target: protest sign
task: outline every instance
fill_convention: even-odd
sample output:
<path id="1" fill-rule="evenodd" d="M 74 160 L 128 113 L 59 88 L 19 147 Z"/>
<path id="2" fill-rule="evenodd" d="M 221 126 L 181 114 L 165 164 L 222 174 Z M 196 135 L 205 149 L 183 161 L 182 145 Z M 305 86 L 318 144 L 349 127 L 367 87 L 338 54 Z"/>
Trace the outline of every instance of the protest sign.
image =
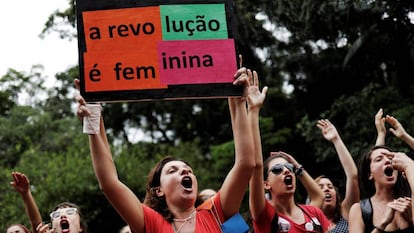
<path id="1" fill-rule="evenodd" d="M 241 95 L 241 88 L 233 85 L 233 76 L 237 68 L 237 56 L 234 38 L 234 8 L 232 0 L 194 1 L 170 1 L 98 0 L 77 0 L 76 4 L 78 28 L 79 61 L 82 96 L 89 102 L 131 101 L 146 100 L 202 98 L 217 98 Z"/>

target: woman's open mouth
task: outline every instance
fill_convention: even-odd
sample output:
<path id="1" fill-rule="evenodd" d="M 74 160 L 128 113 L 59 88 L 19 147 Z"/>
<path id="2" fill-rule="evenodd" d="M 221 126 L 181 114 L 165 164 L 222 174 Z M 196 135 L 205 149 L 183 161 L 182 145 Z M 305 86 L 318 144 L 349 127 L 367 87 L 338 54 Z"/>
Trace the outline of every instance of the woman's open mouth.
<path id="1" fill-rule="evenodd" d="M 291 175 L 287 175 L 286 177 L 285 175 L 284 182 L 287 186 L 292 186 L 293 182 L 293 179 Z"/>
<path id="2" fill-rule="evenodd" d="M 193 182 L 191 178 L 188 176 L 187 176 L 183 178 L 181 183 L 184 188 L 187 189 L 191 189 L 192 187 Z"/>
<path id="3" fill-rule="evenodd" d="M 330 202 L 332 199 L 332 195 L 329 193 L 325 193 L 325 200 L 326 202 Z"/>
<path id="4" fill-rule="evenodd" d="M 384 174 L 389 177 L 391 177 L 393 175 L 393 171 L 394 171 L 391 167 L 387 167 L 384 171 Z"/>
<path id="5" fill-rule="evenodd" d="M 65 233 L 70 232 L 69 226 L 69 222 L 65 219 L 64 219 L 60 221 L 60 226 L 62 230 L 62 233 Z"/>

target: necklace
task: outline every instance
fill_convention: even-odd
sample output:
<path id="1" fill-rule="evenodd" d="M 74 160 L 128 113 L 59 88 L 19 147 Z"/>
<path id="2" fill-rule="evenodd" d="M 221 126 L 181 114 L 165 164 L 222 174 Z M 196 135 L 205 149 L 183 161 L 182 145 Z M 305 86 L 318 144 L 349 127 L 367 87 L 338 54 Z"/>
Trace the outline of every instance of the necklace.
<path id="1" fill-rule="evenodd" d="M 188 217 L 179 219 L 180 218 L 174 218 L 173 221 L 174 232 L 177 233 L 179 233 L 186 224 L 188 222 L 192 223 L 191 222 L 190 220 L 195 216 L 196 210 L 193 210 L 191 214 Z M 176 222 L 180 222 L 182 223 L 178 229 L 176 229 L 176 225 L 175 224 Z"/>

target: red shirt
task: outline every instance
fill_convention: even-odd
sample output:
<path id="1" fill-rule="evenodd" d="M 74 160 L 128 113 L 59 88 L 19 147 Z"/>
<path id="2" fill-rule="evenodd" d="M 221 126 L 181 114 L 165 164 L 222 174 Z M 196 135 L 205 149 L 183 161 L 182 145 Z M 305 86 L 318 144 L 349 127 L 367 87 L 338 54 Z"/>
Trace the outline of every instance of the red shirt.
<path id="1" fill-rule="evenodd" d="M 297 233 L 322 232 L 326 232 L 330 224 L 329 221 L 320 209 L 316 207 L 308 205 L 298 205 L 302 208 L 305 219 L 305 223 L 301 224 L 298 224 L 292 221 L 289 217 L 285 215 L 279 214 L 278 219 L 279 230 L 278 232 Z M 276 213 L 273 207 L 270 203 L 266 201 L 265 208 L 258 219 L 253 220 L 254 233 L 271 233 L 272 221 Z M 321 229 L 323 231 L 318 231 L 317 228 Z"/>
<path id="2" fill-rule="evenodd" d="M 144 215 L 145 229 L 146 233 L 174 233 L 173 227 L 171 223 L 164 219 L 164 217 L 154 210 L 147 206 L 143 204 Z M 195 233 L 221 233 L 221 231 L 217 221 L 213 214 L 213 209 L 212 211 L 211 205 L 202 205 L 197 209 L 196 216 L 196 220 Z M 220 196 L 218 192 L 214 198 L 213 197 L 214 206 L 216 209 L 221 222 L 225 221 L 222 209 L 220 202 Z"/>

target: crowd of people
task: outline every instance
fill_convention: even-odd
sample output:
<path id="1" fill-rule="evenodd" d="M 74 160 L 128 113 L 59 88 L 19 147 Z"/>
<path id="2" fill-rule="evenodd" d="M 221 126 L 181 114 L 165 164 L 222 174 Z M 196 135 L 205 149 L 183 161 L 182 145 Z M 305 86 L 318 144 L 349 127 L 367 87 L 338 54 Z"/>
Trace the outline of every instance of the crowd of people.
<path id="1" fill-rule="evenodd" d="M 377 233 L 390 232 L 397 233 L 414 232 L 412 195 L 411 191 L 414 187 L 414 161 L 403 152 L 396 152 L 385 145 L 386 125 L 390 125 L 388 131 L 414 149 L 414 138 L 409 135 L 398 120 L 391 116 L 383 116 L 383 109 L 379 110 L 375 116 L 375 124 L 377 131 L 377 139 L 375 145 L 356 163 L 339 134 L 335 126 L 327 119 L 320 119 L 315 126 L 320 129 L 323 137 L 334 146 L 339 160 L 346 177 L 344 196 L 328 176 L 313 178 L 301 164 L 291 155 L 283 151 L 272 152 L 265 160 L 262 151 L 259 118 L 260 109 L 266 99 L 267 87 L 259 88 L 259 79 L 257 73 L 243 67 L 237 70 L 234 76 L 234 85 L 242 85 L 244 94 L 239 97 L 229 97 L 228 102 L 234 141 L 234 164 L 224 178 L 220 188 L 216 190 L 207 189 L 199 192 L 197 178 L 190 164 L 181 158 L 166 156 L 150 170 L 146 185 L 146 194 L 143 200 L 137 197 L 129 187 L 118 179 L 117 171 L 106 134 L 103 117 L 100 115 L 97 133 L 88 133 L 92 165 L 100 188 L 108 200 L 127 224 L 118 232 L 151 233 L 163 232 L 168 233 L 248 233 L 274 233 L 279 232 L 300 233 L 304 232 L 333 233 L 347 232 L 356 233 Z M 24 173 L 13 172 L 11 184 L 21 197 L 31 224 L 31 230 L 21 224 L 10 224 L 5 233 L 88 233 L 87 226 L 82 216 L 79 206 L 70 202 L 59 203 L 50 213 L 50 224 L 43 221 L 30 190 L 29 180 Z M 249 208 L 252 225 L 251 229 L 239 212 L 242 201 L 247 189 L 249 197 Z M 76 114 L 80 118 L 87 118 L 91 113 L 84 98 L 78 94 L 76 98 L 78 105 Z M 298 180 L 303 185 L 308 195 L 308 202 L 299 204 L 295 198 Z M 369 195 L 361 200 L 361 188 Z M 79 89 L 79 79 L 74 82 Z"/>

